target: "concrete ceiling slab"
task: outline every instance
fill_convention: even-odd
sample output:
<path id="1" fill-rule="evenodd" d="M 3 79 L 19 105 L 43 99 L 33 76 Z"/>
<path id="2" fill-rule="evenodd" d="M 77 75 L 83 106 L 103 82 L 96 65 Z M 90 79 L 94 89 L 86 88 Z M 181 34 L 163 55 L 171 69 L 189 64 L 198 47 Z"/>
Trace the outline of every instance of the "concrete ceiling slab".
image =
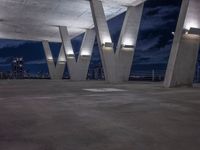
<path id="1" fill-rule="evenodd" d="M 93 21 L 89 1 L 87 0 L 0 0 L 0 38 L 6 39 L 10 39 L 29 40 L 38 41 L 47 40 L 55 42 L 61 42 L 59 33 L 58 26 L 67 26 L 69 29 L 69 33 L 72 38 L 82 33 L 89 28 L 93 28 Z M 106 17 L 108 20 L 126 11 L 126 7 L 124 6 L 137 5 L 145 0 L 102 0 L 104 6 Z"/>

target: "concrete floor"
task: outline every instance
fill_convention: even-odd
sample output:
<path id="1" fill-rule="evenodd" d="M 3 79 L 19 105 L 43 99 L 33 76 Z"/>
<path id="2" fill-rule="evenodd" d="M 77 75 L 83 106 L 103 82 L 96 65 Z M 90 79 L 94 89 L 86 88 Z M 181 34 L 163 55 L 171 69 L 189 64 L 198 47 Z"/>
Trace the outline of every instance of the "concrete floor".
<path id="1" fill-rule="evenodd" d="M 113 85 L 106 84 L 103 82 L 80 82 L 37 80 L 27 81 L 24 80 L 20 81 L 0 81 L 0 150 L 200 150 L 200 88 L 194 88 L 166 89 L 162 88 L 160 83 L 153 83 L 131 82 L 127 84 Z M 91 92 L 82 90 L 85 88 L 117 88 L 127 90 L 122 92 Z"/>

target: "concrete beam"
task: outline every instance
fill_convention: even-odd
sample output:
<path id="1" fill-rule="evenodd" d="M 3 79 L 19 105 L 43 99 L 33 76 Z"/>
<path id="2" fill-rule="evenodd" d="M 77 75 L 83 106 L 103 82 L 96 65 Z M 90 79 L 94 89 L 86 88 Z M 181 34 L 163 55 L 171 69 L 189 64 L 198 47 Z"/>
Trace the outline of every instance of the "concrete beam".
<path id="1" fill-rule="evenodd" d="M 65 53 L 62 45 L 60 51 L 60 53 L 59 54 L 57 63 L 55 65 L 54 59 L 52 55 L 51 50 L 49 44 L 49 42 L 48 41 L 44 41 L 42 42 L 45 53 L 46 58 L 49 71 L 50 77 L 51 79 L 58 80 L 63 78 L 63 75 L 65 70 L 66 62 Z"/>
<path id="2" fill-rule="evenodd" d="M 84 38 L 82 42 L 81 49 L 77 61 L 72 47 L 70 36 L 69 38 L 67 27 L 59 27 L 61 38 L 66 56 L 67 64 L 70 76 L 70 79 L 76 81 L 86 80 L 89 66 L 92 54 L 93 46 L 94 46 L 95 38 L 96 34 L 94 30 L 90 29 L 87 30 L 84 36 Z"/>
<path id="3" fill-rule="evenodd" d="M 123 25 L 117 49 L 115 54 L 114 51 L 111 36 L 108 27 L 103 7 L 102 2 L 98 0 L 91 0 L 90 3 L 94 22 L 96 30 L 99 48 L 103 67 L 106 80 L 109 82 L 119 82 L 128 81 L 131 69 L 133 58 L 136 42 L 142 14 L 143 8 L 143 3 L 137 6 L 133 6 L 129 7 L 128 8 Z"/>
<path id="4" fill-rule="evenodd" d="M 179 17 L 176 30 L 172 48 L 170 56 L 166 73 L 165 77 L 164 86 L 167 87 L 185 86 L 190 86 L 194 83 L 193 82 L 198 54 L 200 38 L 199 35 L 189 34 L 188 35 L 188 30 L 190 30 L 190 28 L 200 28 L 200 1 L 198 0 L 183 0 Z"/>

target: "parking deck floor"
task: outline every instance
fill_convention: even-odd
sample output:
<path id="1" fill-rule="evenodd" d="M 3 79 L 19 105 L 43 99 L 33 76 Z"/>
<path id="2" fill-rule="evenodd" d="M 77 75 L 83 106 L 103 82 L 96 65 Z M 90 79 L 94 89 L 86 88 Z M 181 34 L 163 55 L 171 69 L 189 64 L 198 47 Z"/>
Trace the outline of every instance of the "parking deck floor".
<path id="1" fill-rule="evenodd" d="M 132 82 L 121 84 L 108 84 L 102 81 L 75 82 L 63 81 L 37 80 L 20 80 L 16 81 L 0 81 L 0 150 L 200 150 L 200 89 L 197 85 L 195 88 L 179 88 L 167 89 L 163 88 L 161 83 L 136 82 Z"/>

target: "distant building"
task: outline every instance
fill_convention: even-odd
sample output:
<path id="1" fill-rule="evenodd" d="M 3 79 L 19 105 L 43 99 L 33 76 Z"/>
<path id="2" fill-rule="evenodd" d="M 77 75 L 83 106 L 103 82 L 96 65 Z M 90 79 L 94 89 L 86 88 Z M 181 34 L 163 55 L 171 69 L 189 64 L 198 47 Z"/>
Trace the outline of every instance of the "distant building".
<path id="1" fill-rule="evenodd" d="M 12 77 L 15 79 L 23 79 L 24 77 L 24 62 L 23 58 L 14 58 L 12 61 Z"/>

